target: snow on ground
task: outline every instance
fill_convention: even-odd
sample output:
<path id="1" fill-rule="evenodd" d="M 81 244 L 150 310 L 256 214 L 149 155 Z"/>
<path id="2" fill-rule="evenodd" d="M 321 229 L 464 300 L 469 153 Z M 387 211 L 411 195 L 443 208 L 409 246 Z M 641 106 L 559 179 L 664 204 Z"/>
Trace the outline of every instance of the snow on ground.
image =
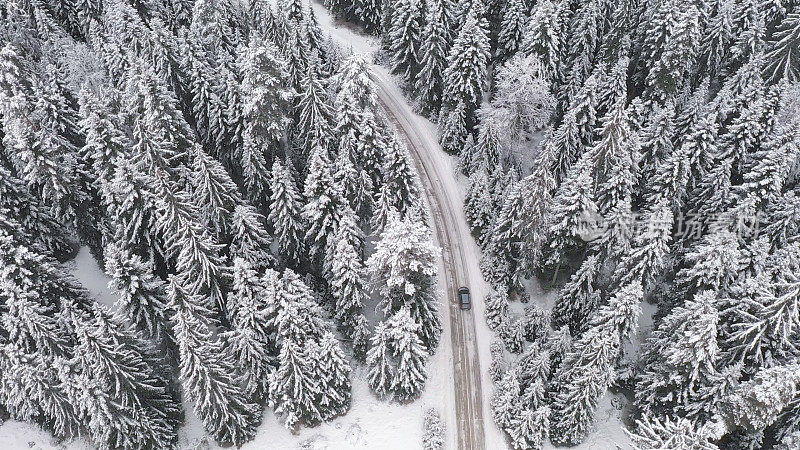
<path id="1" fill-rule="evenodd" d="M 93 257 L 87 246 L 82 246 L 75 258 L 65 264 L 70 272 L 89 292 L 92 298 L 110 309 L 119 297 L 109 288 L 108 284 L 110 280 L 97 262 Z"/>

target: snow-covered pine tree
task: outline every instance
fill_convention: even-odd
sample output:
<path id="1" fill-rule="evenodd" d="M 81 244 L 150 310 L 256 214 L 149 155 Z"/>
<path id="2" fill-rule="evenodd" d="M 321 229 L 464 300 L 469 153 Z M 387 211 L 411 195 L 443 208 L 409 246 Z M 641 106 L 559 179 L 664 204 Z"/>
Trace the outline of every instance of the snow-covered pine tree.
<path id="1" fill-rule="evenodd" d="M 242 116 L 244 123 L 242 155 L 236 159 L 241 165 L 241 170 L 249 198 L 259 203 L 264 203 L 269 192 L 269 164 L 273 162 L 278 151 L 279 141 L 283 138 L 288 122 L 288 113 L 290 109 L 290 99 L 293 94 L 288 78 L 286 64 L 273 44 L 252 40 L 249 47 L 242 51 L 239 66 L 242 76 Z"/>
<path id="2" fill-rule="evenodd" d="M 636 282 L 620 288 L 602 308 L 594 316 L 591 327 L 576 341 L 573 348 L 565 357 L 556 375 L 558 388 L 553 405 L 552 428 L 551 432 L 554 443 L 575 444 L 581 442 L 586 436 L 594 420 L 594 413 L 599 401 L 614 380 L 614 367 L 623 339 L 629 339 L 635 328 L 638 316 L 641 309 L 642 288 L 640 283 Z"/>
<path id="3" fill-rule="evenodd" d="M 304 228 L 302 209 L 302 200 L 292 175 L 292 171 L 285 167 L 277 158 L 273 164 L 270 188 L 271 193 L 270 202 L 270 210 L 268 218 L 273 227 L 281 256 L 294 265 L 298 264 L 303 246 Z"/>
<path id="4" fill-rule="evenodd" d="M 314 377 L 319 383 L 319 398 L 314 402 L 318 405 L 322 420 L 327 421 L 346 413 L 350 406 L 351 396 L 350 366 L 339 342 L 331 331 L 326 331 L 318 343 L 311 348 L 315 349 L 310 353 L 314 355 L 315 373 Z"/>
<path id="5" fill-rule="evenodd" d="M 443 450 L 445 443 L 445 426 L 437 410 L 433 408 L 430 408 L 425 411 L 424 421 L 423 446 L 423 450 Z"/>
<path id="6" fill-rule="evenodd" d="M 191 153 L 193 162 L 192 166 L 191 185 L 192 201 L 197 209 L 202 223 L 217 236 L 223 236 L 232 232 L 234 227 L 232 214 L 236 207 L 245 204 L 236 185 L 220 162 L 205 152 L 201 146 L 196 145 Z"/>
<path id="7" fill-rule="evenodd" d="M 401 141 L 399 136 L 395 135 L 385 147 L 381 174 L 391 196 L 391 203 L 394 209 L 402 215 L 406 214 L 412 206 L 417 205 L 420 199 L 420 182 L 413 166 L 413 162 L 407 148 Z"/>
<path id="8" fill-rule="evenodd" d="M 450 51 L 448 58 L 448 65 L 443 74 L 444 86 L 443 103 L 450 108 L 456 108 L 459 102 L 463 102 L 465 112 L 467 129 L 471 129 L 473 125 L 471 117 L 479 106 L 487 80 L 487 68 L 489 60 L 489 40 L 485 30 L 481 26 L 474 10 L 470 9 L 465 21 Z"/>
<path id="9" fill-rule="evenodd" d="M 673 309 L 670 313 L 658 326 L 652 337 L 648 339 L 642 359 L 645 364 L 637 380 L 636 399 L 637 404 L 645 413 L 675 415 L 685 415 L 687 410 L 691 409 L 693 402 L 697 401 L 699 388 L 710 381 L 710 377 L 714 372 L 719 353 L 717 341 L 717 325 L 719 321 L 719 314 L 715 305 L 716 299 L 713 291 L 701 291 L 684 304 Z"/>
<path id="10" fill-rule="evenodd" d="M 64 225 L 48 212 L 48 208 L 41 204 L 38 198 L 33 195 L 23 183 L 8 170 L 0 164 L 0 209 L 18 224 L 20 234 L 28 237 L 28 244 L 41 246 L 42 250 L 59 260 L 63 260 L 74 253 L 74 245 L 68 237 L 68 232 Z"/>
<path id="11" fill-rule="evenodd" d="M 497 425 L 501 429 L 505 431 L 511 429 L 514 418 L 519 416 L 522 408 L 520 400 L 520 388 L 518 375 L 513 368 L 504 373 L 500 381 L 495 383 L 493 395 L 490 401 L 492 414 L 493 419 Z"/>
<path id="12" fill-rule="evenodd" d="M 375 251 L 366 263 L 373 287 L 383 298 L 382 307 L 387 314 L 393 313 L 407 306 L 412 317 L 420 327 L 420 337 L 429 353 L 433 353 L 438 343 L 442 327 L 435 298 L 436 256 L 438 251 L 431 241 L 430 232 L 424 224 L 409 217 L 402 219 L 390 219 L 376 246 Z"/>
<path id="13" fill-rule="evenodd" d="M 297 139 L 305 157 L 310 157 L 312 150 L 318 146 L 327 148 L 332 138 L 332 118 L 333 112 L 329 102 L 328 93 L 315 72 L 311 69 L 301 83 L 301 88 L 297 102 L 295 125 L 294 126 L 298 134 Z"/>
<path id="14" fill-rule="evenodd" d="M 645 45 L 652 65 L 649 69 L 645 82 L 647 87 L 643 97 L 649 101 L 663 105 L 668 100 L 680 92 L 694 66 L 700 46 L 700 26 L 698 22 L 699 14 L 696 6 L 679 7 L 678 3 L 670 1 L 662 4 L 661 9 L 651 22 Z"/>
<path id="15" fill-rule="evenodd" d="M 317 379 L 314 369 L 315 361 L 318 356 L 312 353 L 313 345 L 303 346 L 291 338 L 282 340 L 280 353 L 278 359 L 278 368 L 269 377 L 270 403 L 275 405 L 275 411 L 282 419 L 285 426 L 289 429 L 296 429 L 300 423 L 312 425 L 318 423 L 322 417 L 316 401 L 320 393 L 320 384 L 321 380 Z"/>
<path id="16" fill-rule="evenodd" d="M 696 450 L 719 450 L 718 446 L 710 442 L 710 436 L 698 431 L 688 419 L 682 418 L 675 420 L 668 418 L 661 420 L 647 416 L 640 420 L 636 420 L 636 428 L 634 432 L 625 431 L 631 438 L 635 450 L 656 450 L 668 448 L 682 448 Z"/>
<path id="17" fill-rule="evenodd" d="M 459 100 L 457 104 L 453 107 L 443 106 L 441 112 L 439 121 L 440 139 L 440 143 L 443 150 L 450 154 L 459 154 L 465 146 L 469 132 L 467 128 L 467 107 L 464 102 Z"/>
<path id="18" fill-rule="evenodd" d="M 338 229 L 343 207 L 346 203 L 339 186 L 334 181 L 331 164 L 328 158 L 326 150 L 321 147 L 317 147 L 312 154 L 304 189 L 304 196 L 307 202 L 302 208 L 302 215 L 307 225 L 306 240 L 310 253 L 311 258 L 323 258 L 331 240 L 333 240 Z"/>
<path id="19" fill-rule="evenodd" d="M 560 35 L 563 26 L 557 14 L 557 8 L 551 0 L 543 0 L 534 6 L 526 27 L 520 50 L 527 56 L 536 56 L 546 69 L 548 74 L 548 79 L 552 82 L 562 79 L 561 65 L 563 41 Z"/>
<path id="20" fill-rule="evenodd" d="M 764 68 L 764 75 L 770 80 L 774 82 L 784 79 L 793 82 L 800 80 L 800 66 L 797 61 L 800 56 L 800 14 L 797 11 L 786 14 L 778 28 L 774 34 L 766 53 L 766 65 Z"/>
<path id="21" fill-rule="evenodd" d="M 406 306 L 396 312 L 388 319 L 387 326 L 390 331 L 390 346 L 396 362 L 394 375 L 391 388 L 396 398 L 402 402 L 408 402 L 418 397 L 421 393 L 427 378 L 427 374 L 424 366 L 428 356 L 428 351 L 420 337 L 420 326 L 410 313 L 410 309 Z"/>
<path id="22" fill-rule="evenodd" d="M 93 317 L 80 311 L 68 311 L 76 336 L 75 356 L 83 376 L 89 378 L 89 383 L 80 386 L 84 396 L 76 403 L 86 410 L 91 438 L 102 448 L 116 447 L 128 449 L 162 447 L 173 448 L 177 445 L 177 429 L 182 411 L 177 400 L 170 391 L 166 380 L 158 374 L 157 360 L 148 353 L 150 345 L 123 324 L 118 318 L 95 306 Z"/>
<path id="23" fill-rule="evenodd" d="M 218 442 L 240 445 L 252 439 L 260 419 L 258 407 L 250 401 L 246 394 L 238 385 L 238 377 L 232 354 L 226 351 L 219 337 L 214 335 L 209 325 L 208 317 L 210 313 L 199 296 L 183 286 L 178 276 L 172 276 L 169 285 L 169 305 L 173 312 L 171 319 L 180 358 L 179 370 L 184 393 L 192 402 L 195 413 L 200 419 L 205 430 Z"/>
<path id="24" fill-rule="evenodd" d="M 156 276 L 152 263 L 148 263 L 125 247 L 115 243 L 111 243 L 105 247 L 105 270 L 111 279 L 110 286 L 118 292 L 120 310 L 125 314 L 128 320 L 136 329 L 154 342 L 162 346 L 171 341 L 168 322 L 165 312 L 167 301 L 166 284 Z"/>
<path id="25" fill-rule="evenodd" d="M 270 251 L 270 247 L 272 243 L 272 238 L 266 230 L 265 226 L 266 220 L 252 205 L 241 203 L 235 207 L 231 215 L 232 228 L 231 232 L 232 238 L 229 250 L 232 257 L 241 257 L 256 267 L 260 268 L 272 266 L 275 260 Z"/>
<path id="26" fill-rule="evenodd" d="M 254 403 L 261 404 L 267 400 L 269 391 L 268 376 L 275 366 L 274 340 L 269 320 L 270 311 L 268 305 L 273 300 L 274 292 L 268 289 L 269 282 L 278 276 L 269 268 L 263 277 L 256 272 L 248 261 L 238 258 L 234 260 L 232 290 L 228 297 L 229 309 L 235 313 L 231 322 L 231 329 L 223 334 L 228 351 L 232 352 L 237 367 L 241 368 L 243 390 Z"/>
<path id="27" fill-rule="evenodd" d="M 442 106 L 443 84 L 443 75 L 447 62 L 447 57 L 450 44 L 449 40 L 448 17 L 448 0 L 427 0 L 426 6 L 427 12 L 426 21 L 422 36 L 422 42 L 419 55 L 420 71 L 417 77 L 415 87 L 420 104 L 422 113 L 430 117 L 437 117 Z"/>
<path id="28" fill-rule="evenodd" d="M 392 391 L 396 370 L 395 364 L 392 357 L 391 336 L 392 330 L 388 329 L 388 321 L 382 321 L 376 325 L 370 341 L 370 347 L 366 356 L 366 364 L 368 368 L 368 383 L 372 391 L 380 398 L 386 398 Z"/>
<path id="29" fill-rule="evenodd" d="M 414 86 L 420 69 L 422 57 L 420 51 L 422 44 L 423 19 L 422 15 L 421 0 L 394 0 L 392 22 L 389 34 L 391 41 L 391 53 L 393 58 L 392 71 L 400 75 L 410 86 Z"/>
<path id="30" fill-rule="evenodd" d="M 554 326 L 568 325 L 572 336 L 579 336 L 592 324 L 590 319 L 598 306 L 600 298 L 594 284 L 600 269 L 599 255 L 591 255 L 584 260 L 580 267 L 572 276 L 569 281 L 561 290 L 558 298 L 552 310 L 553 322 Z"/>
<path id="31" fill-rule="evenodd" d="M 346 334 L 352 338 L 355 332 L 364 302 L 366 298 L 365 285 L 366 270 L 360 256 L 349 240 L 341 231 L 337 235 L 335 246 L 332 254 L 333 258 L 330 283 L 332 293 L 335 299 L 335 314 L 338 324 L 344 329 Z"/>
<path id="32" fill-rule="evenodd" d="M 504 6 L 503 16 L 498 38 L 498 52 L 502 59 L 508 59 L 520 49 L 522 42 L 527 20 L 528 8 L 526 4 L 523 0 L 512 0 Z"/>

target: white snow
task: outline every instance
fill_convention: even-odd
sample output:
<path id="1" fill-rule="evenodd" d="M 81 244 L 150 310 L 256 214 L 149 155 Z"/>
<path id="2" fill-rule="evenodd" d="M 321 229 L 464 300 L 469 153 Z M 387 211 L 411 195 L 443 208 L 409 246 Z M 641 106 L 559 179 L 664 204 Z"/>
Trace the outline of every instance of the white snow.
<path id="1" fill-rule="evenodd" d="M 90 253 L 89 248 L 85 246 L 80 248 L 79 252 L 75 258 L 65 264 L 71 273 L 89 292 L 92 298 L 108 308 L 112 308 L 118 298 L 116 294 L 109 288 L 108 284 L 110 280 Z"/>

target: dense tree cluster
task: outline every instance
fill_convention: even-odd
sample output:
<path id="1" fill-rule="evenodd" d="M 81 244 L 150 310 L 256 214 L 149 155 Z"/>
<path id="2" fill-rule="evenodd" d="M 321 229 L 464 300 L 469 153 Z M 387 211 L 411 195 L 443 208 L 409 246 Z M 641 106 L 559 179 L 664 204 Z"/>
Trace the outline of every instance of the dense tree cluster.
<path id="1" fill-rule="evenodd" d="M 298 1 L 162 1 L 9 1 L 0 5 L 0 355 L 0 413 L 38 424 L 60 438 L 86 436 L 100 448 L 176 448 L 183 407 L 192 408 L 209 436 L 222 445 L 240 446 L 254 437 L 265 407 L 270 407 L 287 427 L 313 426 L 346 413 L 351 403 L 351 372 L 355 363 L 366 363 L 369 375 L 386 372 L 386 383 L 370 382 L 377 394 L 412 402 L 424 389 L 426 360 L 436 349 L 441 331 L 435 287 L 437 251 L 419 208 L 421 189 L 407 150 L 379 110 L 365 60 L 345 56 L 323 36 L 310 6 Z M 120 300 L 110 309 L 98 304 L 62 265 L 82 244 L 90 248 Z M 383 24 L 382 2 L 365 1 L 345 10 L 376 30 Z M 381 312 L 372 324 L 363 311 L 379 295 Z"/>
<path id="2" fill-rule="evenodd" d="M 547 435 L 556 444 L 576 445 L 590 432 L 599 400 L 610 390 L 627 393 L 632 406 L 632 438 L 637 448 L 796 448 L 800 431 L 796 373 L 800 300 L 798 296 L 798 170 L 800 158 L 800 57 L 800 13 L 797 2 L 714 0 L 709 1 L 495 0 L 385 1 L 381 34 L 394 71 L 402 77 L 422 112 L 438 122 L 443 149 L 459 156 L 460 168 L 470 181 L 464 211 L 483 253 L 481 267 L 496 291 L 486 299 L 487 319 L 506 349 L 493 351 L 494 418 L 515 448 L 539 448 Z M 553 310 L 512 314 L 509 301 L 526 296 L 526 281 L 535 278 L 558 294 Z M 654 326 L 641 345 L 628 345 L 638 324 L 643 301 L 655 306 Z"/>

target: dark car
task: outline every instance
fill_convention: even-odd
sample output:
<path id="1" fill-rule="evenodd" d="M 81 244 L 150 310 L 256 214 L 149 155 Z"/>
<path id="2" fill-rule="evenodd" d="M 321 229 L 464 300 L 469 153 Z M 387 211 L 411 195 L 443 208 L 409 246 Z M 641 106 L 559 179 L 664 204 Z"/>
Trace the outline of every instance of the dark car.
<path id="1" fill-rule="evenodd" d="M 467 310 L 471 309 L 471 300 L 470 293 L 469 289 L 465 287 L 461 287 L 458 292 L 459 294 L 459 298 L 460 308 L 463 310 Z"/>

